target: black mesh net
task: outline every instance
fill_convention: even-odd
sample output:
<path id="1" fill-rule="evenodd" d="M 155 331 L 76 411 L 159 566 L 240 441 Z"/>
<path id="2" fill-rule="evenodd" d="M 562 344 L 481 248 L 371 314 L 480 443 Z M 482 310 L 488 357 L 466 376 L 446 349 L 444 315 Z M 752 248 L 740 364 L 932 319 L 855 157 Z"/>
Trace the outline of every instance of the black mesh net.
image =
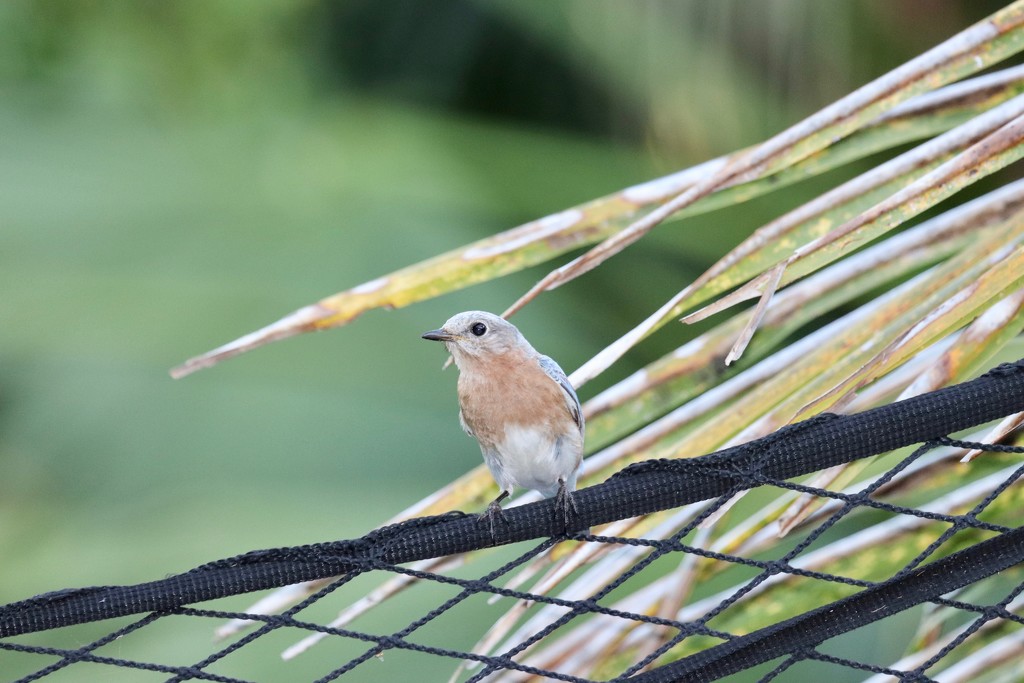
<path id="1" fill-rule="evenodd" d="M 0 679 L 5 680 L 331 681 L 350 675 L 352 680 L 458 680 L 671 681 L 754 680 L 975 680 L 1024 668 L 1023 599 L 1024 527 L 1019 525 L 1023 448 L 955 440 L 947 436 L 1024 409 L 1024 362 L 999 366 L 976 380 L 856 415 L 824 415 L 788 427 L 766 438 L 699 458 L 647 461 L 628 467 L 604 483 L 576 492 L 579 518 L 567 529 L 550 500 L 509 509 L 494 535 L 472 515 L 455 512 L 378 529 L 361 539 L 249 552 L 152 583 L 63 590 L 0 607 Z M 809 513 L 784 542 L 740 554 L 716 550 L 701 531 L 731 508 L 764 506 L 784 492 L 804 495 Z M 575 582 L 558 594 L 511 579 L 540 558 L 573 551 L 604 563 L 600 579 L 585 561 L 564 570 Z M 359 627 L 327 625 L 338 609 L 371 593 L 385 575 L 416 586 L 357 621 Z M 245 612 L 244 593 L 316 580 L 320 589 L 278 614 Z M 822 488 L 794 482 L 794 478 L 884 453 L 853 486 Z M 640 536 L 591 534 L 591 527 L 665 510 L 662 530 Z M 498 546 L 469 565 L 426 571 L 421 561 Z M 209 634 L 226 619 L 250 620 L 248 632 L 212 646 Z M 485 649 L 472 647 L 496 618 L 514 619 L 516 625 Z M 318 646 L 294 661 L 282 661 L 278 654 L 301 636 L 322 637 Z M 919 491 L 919 474 L 944 467 L 949 479 L 944 490 Z M 965 448 L 987 452 L 968 466 L 957 465 Z M 685 575 L 706 578 L 701 592 L 678 584 Z M 879 552 L 899 569 L 879 575 Z M 674 571 L 688 563 L 701 565 L 700 573 Z M 890 642 L 863 645 L 884 632 Z M 974 476 L 961 478 L 959 467 L 970 467 Z"/>

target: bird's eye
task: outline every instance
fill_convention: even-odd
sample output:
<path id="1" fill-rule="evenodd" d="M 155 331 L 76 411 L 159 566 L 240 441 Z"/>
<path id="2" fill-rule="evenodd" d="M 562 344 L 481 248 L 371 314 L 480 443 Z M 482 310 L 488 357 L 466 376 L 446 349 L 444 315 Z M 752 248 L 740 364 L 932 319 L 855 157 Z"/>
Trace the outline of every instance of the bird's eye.
<path id="1" fill-rule="evenodd" d="M 479 337 L 484 335 L 487 331 L 487 328 L 485 324 L 478 322 L 471 326 L 471 331 L 474 335 Z"/>

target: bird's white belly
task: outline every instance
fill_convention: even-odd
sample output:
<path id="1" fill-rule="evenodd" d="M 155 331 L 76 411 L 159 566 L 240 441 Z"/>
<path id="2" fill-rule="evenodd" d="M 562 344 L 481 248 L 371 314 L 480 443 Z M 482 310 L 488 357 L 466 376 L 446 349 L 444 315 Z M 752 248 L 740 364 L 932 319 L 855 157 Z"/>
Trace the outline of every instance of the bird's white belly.
<path id="1" fill-rule="evenodd" d="M 560 478 L 566 483 L 570 490 L 574 489 L 582 442 L 578 434 L 567 434 L 560 437 L 553 436 L 549 430 L 510 425 L 506 427 L 503 441 L 497 445 L 497 455 L 484 451 L 484 457 L 496 480 L 503 489 L 508 490 L 515 486 L 536 490 L 549 497 L 557 492 Z"/>

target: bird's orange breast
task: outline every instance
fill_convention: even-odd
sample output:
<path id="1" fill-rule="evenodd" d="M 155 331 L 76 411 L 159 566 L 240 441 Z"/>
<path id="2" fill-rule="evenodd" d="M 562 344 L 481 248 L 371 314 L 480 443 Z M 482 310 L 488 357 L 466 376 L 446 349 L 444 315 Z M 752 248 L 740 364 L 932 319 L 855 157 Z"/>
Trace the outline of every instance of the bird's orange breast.
<path id="1" fill-rule="evenodd" d="M 497 356 L 492 356 L 486 361 L 477 361 L 461 369 L 458 385 L 459 400 L 464 420 L 478 440 L 485 444 L 493 445 L 503 441 L 506 425 L 523 425 L 541 429 L 548 428 L 553 437 L 563 433 L 568 423 L 573 424 L 561 389 L 540 367 L 535 359 L 515 352 L 511 352 Z"/>

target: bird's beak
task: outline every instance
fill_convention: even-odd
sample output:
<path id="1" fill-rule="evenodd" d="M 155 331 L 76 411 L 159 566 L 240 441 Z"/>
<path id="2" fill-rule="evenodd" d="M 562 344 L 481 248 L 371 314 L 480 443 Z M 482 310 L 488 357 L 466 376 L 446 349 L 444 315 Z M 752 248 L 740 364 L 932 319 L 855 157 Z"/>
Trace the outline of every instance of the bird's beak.
<path id="1" fill-rule="evenodd" d="M 456 337 L 443 329 L 435 329 L 427 332 L 421 335 L 423 339 L 446 342 L 453 341 L 457 338 Z"/>

